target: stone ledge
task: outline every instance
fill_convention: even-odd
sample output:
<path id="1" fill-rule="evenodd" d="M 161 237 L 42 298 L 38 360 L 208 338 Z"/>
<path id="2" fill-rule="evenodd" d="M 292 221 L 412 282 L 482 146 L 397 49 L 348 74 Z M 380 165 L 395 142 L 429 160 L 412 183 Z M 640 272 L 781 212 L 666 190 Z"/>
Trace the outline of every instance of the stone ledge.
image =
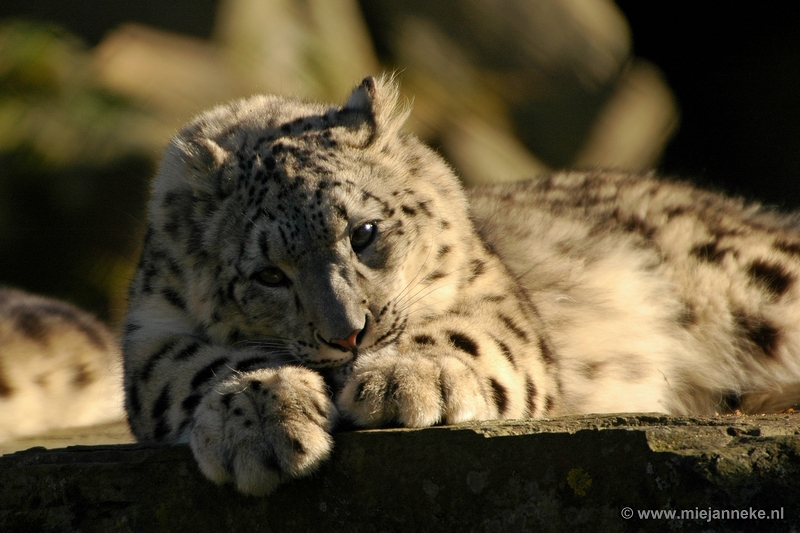
<path id="1" fill-rule="evenodd" d="M 186 446 L 149 446 L 134 444 L 71 447 L 51 450 L 37 448 L 0 457 L 0 531 L 73 532 L 208 531 L 250 532 L 337 531 L 360 532 L 395 531 L 631 531 L 646 530 L 783 531 L 800 529 L 800 415 L 695 418 L 641 414 L 568 417 L 549 420 L 499 421 L 415 430 L 398 429 L 339 433 L 333 458 L 311 477 L 289 482 L 267 498 L 242 497 L 230 487 L 216 487 L 201 476 Z M 640 519 L 637 512 L 648 509 L 709 510 L 783 510 L 783 519 L 705 520 Z M 635 511 L 629 521 L 620 516 L 625 506 Z"/>

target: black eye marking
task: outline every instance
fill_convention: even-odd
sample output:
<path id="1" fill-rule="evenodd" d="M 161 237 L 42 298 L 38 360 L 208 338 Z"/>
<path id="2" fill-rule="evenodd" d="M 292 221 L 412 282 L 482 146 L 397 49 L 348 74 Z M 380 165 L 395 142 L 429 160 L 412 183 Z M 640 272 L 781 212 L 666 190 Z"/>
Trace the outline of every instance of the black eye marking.
<path id="1" fill-rule="evenodd" d="M 282 270 L 276 267 L 267 267 L 257 273 L 254 278 L 265 286 L 272 287 L 287 286 L 291 283 Z"/>
<path id="2" fill-rule="evenodd" d="M 374 240 L 377 234 L 377 222 L 367 222 L 355 228 L 350 237 L 352 249 L 357 253 L 364 251 Z"/>

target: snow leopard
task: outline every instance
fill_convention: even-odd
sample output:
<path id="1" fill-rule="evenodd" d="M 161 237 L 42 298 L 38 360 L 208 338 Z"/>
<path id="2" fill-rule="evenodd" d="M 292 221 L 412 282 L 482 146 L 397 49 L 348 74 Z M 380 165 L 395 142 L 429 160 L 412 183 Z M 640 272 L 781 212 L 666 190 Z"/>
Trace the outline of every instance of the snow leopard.
<path id="1" fill-rule="evenodd" d="M 267 495 L 282 482 L 311 473 L 330 455 L 336 428 L 421 427 L 470 421 L 611 412 L 693 414 L 773 412 L 800 402 L 800 232 L 797 217 L 657 176 L 614 171 L 565 171 L 519 183 L 463 189 L 455 173 L 440 155 L 402 128 L 410 111 L 393 79 L 367 77 L 341 105 L 326 105 L 278 96 L 258 96 L 210 109 L 181 130 L 168 146 L 153 183 L 141 259 L 131 287 L 123 340 L 125 403 L 131 430 L 141 442 L 188 443 L 203 474 L 216 483 L 232 483 L 244 494 Z"/>
<path id="2" fill-rule="evenodd" d="M 32 294 L 16 289 L 0 287 L 0 442 L 41 433 L 52 429 L 95 424 L 123 419 L 122 382 L 122 362 L 117 340 L 108 327 L 92 315 L 65 302 Z"/>

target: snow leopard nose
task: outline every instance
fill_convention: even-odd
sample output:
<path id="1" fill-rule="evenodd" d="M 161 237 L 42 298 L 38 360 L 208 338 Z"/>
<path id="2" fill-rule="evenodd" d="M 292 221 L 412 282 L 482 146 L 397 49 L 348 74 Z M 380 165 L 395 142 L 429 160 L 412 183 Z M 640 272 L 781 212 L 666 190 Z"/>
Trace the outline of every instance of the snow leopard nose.
<path id="1" fill-rule="evenodd" d="M 341 347 L 346 351 L 352 351 L 358 344 L 360 340 L 360 335 L 364 330 L 355 330 L 345 339 L 332 339 L 328 342 L 331 344 L 334 344 Z"/>

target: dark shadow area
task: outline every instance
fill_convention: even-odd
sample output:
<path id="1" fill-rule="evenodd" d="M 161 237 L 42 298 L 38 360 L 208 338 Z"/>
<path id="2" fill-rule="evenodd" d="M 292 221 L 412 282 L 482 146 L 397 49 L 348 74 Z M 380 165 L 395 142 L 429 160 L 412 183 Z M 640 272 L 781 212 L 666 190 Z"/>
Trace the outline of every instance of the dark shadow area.
<path id="1" fill-rule="evenodd" d="M 702 6 L 686 2 L 640 2 L 633 0 L 618 1 L 632 28 L 634 53 L 652 61 L 661 68 L 681 107 L 681 127 L 666 150 L 660 168 L 667 173 L 692 177 L 701 181 L 720 185 L 735 193 L 750 195 L 790 208 L 800 206 L 800 47 L 800 38 L 796 18 L 789 15 L 789 3 L 723 2 L 705 2 Z"/>

